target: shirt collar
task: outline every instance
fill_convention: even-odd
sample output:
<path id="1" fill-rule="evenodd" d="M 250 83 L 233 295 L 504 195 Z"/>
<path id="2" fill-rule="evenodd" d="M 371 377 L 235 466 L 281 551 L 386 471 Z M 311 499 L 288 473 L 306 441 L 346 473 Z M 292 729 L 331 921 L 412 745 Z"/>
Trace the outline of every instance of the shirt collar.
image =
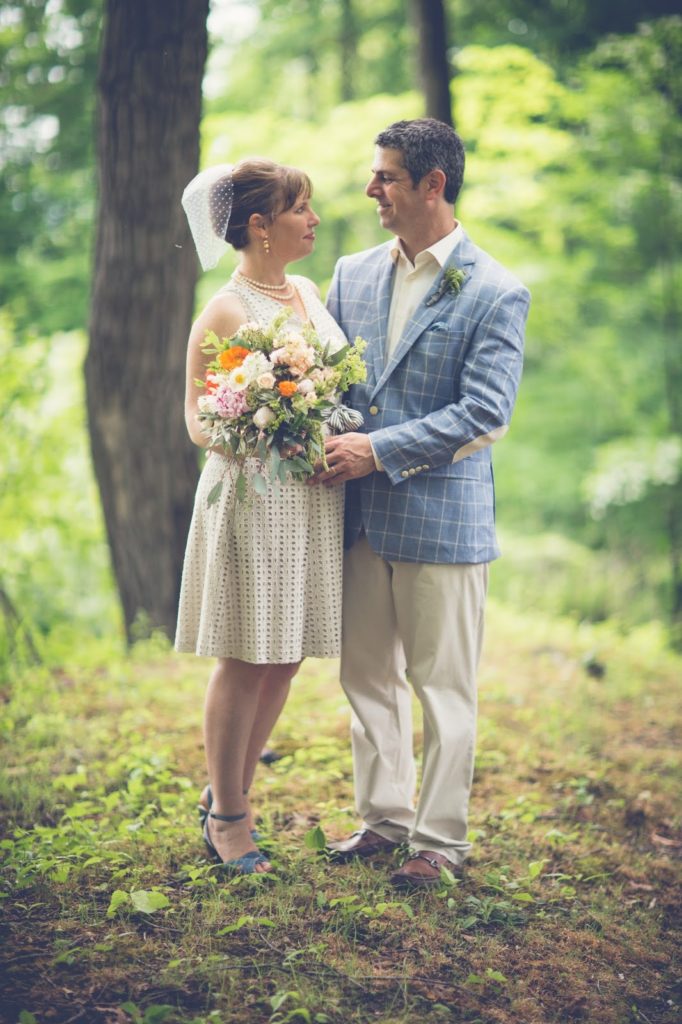
<path id="1" fill-rule="evenodd" d="M 463 237 L 463 229 L 460 222 L 456 222 L 454 229 L 431 246 L 417 254 L 414 265 L 425 262 L 428 258 L 433 258 L 442 269 L 453 250 Z M 402 258 L 412 266 L 411 262 L 405 253 L 400 239 L 396 237 L 389 251 L 393 262 L 397 264 L 398 260 Z"/>

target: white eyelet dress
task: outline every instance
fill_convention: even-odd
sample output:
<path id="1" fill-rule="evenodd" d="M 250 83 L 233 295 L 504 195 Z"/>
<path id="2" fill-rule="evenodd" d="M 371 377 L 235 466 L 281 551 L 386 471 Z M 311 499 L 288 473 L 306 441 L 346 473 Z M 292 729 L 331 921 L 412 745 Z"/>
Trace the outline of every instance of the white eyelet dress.
<path id="1" fill-rule="evenodd" d="M 246 503 L 236 502 L 235 487 L 238 471 L 235 461 L 215 452 L 209 454 L 199 482 L 184 562 L 175 646 L 177 651 L 219 658 L 236 658 L 250 663 L 271 664 L 295 662 L 305 657 L 336 657 L 340 654 L 344 487 L 311 486 L 296 480 L 260 496 L 248 485 L 250 497 Z M 339 347 L 347 341 L 305 278 L 292 277 L 309 318 L 321 338 Z M 233 279 L 223 289 L 237 294 L 250 320 L 267 326 L 283 305 Z M 207 497 L 221 478 L 224 484 L 219 499 L 209 507 Z M 301 322 L 292 311 L 292 323 Z M 246 475 L 255 470 L 246 463 Z"/>

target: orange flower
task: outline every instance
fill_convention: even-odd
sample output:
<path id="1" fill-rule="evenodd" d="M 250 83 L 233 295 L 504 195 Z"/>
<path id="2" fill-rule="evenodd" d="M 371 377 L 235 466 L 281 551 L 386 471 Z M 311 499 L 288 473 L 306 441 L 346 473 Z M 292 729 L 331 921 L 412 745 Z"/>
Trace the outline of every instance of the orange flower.
<path id="1" fill-rule="evenodd" d="M 229 371 L 241 365 L 249 353 L 249 349 L 236 345 L 220 353 L 219 357 L 219 361 L 222 368 Z"/>
<path id="2" fill-rule="evenodd" d="M 286 380 L 278 383 L 278 390 L 283 397 L 290 397 L 297 392 L 298 387 L 295 381 L 290 380 Z"/>

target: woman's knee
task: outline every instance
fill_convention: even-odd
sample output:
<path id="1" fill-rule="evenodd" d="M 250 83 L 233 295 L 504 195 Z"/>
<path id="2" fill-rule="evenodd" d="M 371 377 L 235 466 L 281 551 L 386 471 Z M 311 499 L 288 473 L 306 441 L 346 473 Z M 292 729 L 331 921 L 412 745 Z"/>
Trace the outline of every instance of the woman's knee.
<path id="1" fill-rule="evenodd" d="M 295 676 L 300 666 L 301 662 L 289 663 L 271 665 L 265 678 L 266 684 L 273 686 L 287 686 Z"/>

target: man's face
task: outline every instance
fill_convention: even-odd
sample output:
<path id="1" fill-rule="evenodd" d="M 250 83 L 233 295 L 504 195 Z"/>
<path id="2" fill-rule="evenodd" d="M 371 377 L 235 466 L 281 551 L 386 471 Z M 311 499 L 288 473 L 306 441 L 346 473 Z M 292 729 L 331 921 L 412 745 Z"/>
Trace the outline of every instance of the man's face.
<path id="1" fill-rule="evenodd" d="M 424 202 L 420 187 L 414 187 L 411 177 L 403 164 L 401 151 L 396 149 L 376 147 L 371 179 L 366 187 L 366 194 L 377 201 L 381 226 L 400 237 L 410 234 L 410 228 L 423 214 Z"/>

